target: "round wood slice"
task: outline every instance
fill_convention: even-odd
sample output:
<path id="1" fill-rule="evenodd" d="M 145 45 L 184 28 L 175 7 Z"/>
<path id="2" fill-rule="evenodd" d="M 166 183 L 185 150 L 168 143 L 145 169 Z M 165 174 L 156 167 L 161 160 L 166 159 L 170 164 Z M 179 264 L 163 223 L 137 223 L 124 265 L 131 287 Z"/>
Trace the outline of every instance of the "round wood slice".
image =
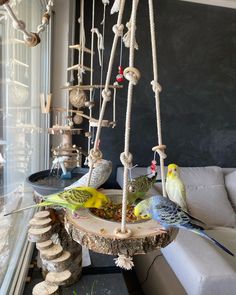
<path id="1" fill-rule="evenodd" d="M 36 243 L 36 247 L 39 251 L 41 250 L 45 250 L 50 248 L 54 245 L 53 244 L 52 240 L 46 240 L 48 241 Z"/>
<path id="2" fill-rule="evenodd" d="M 71 263 L 69 264 L 67 269 L 72 273 L 72 277 L 74 278 L 79 276 L 82 271 L 82 255 L 81 255 L 77 257 L 73 260 L 69 262 Z"/>
<path id="3" fill-rule="evenodd" d="M 34 218 L 30 220 L 29 223 L 32 228 L 42 228 L 47 227 L 51 224 L 52 220 L 51 218 L 37 219 Z"/>
<path id="4" fill-rule="evenodd" d="M 45 281 L 38 283 L 33 289 L 32 294 L 35 295 L 55 295 L 60 294 L 57 292 L 59 288 L 57 285 L 50 285 L 46 282 Z"/>
<path id="5" fill-rule="evenodd" d="M 35 228 L 30 228 L 28 231 L 28 240 L 32 242 L 43 242 L 49 240 L 52 234 L 52 226 L 47 226 L 49 227 L 37 229 Z"/>
<path id="6" fill-rule="evenodd" d="M 72 275 L 70 271 L 66 270 L 62 272 L 49 272 L 46 277 L 45 281 L 49 284 L 60 286 L 65 285 L 69 282 Z"/>
<path id="7" fill-rule="evenodd" d="M 137 254 L 143 254 L 161 248 L 165 247 L 174 240 L 178 232 L 178 229 L 170 229 L 165 232 L 162 231 L 160 225 L 156 221 L 152 220 L 145 221 L 127 224 L 127 229 L 131 230 L 131 237 L 121 239 L 115 234 L 115 230 L 120 228 L 120 223 L 105 220 L 95 216 L 88 209 L 80 210 L 80 216 L 81 218 L 75 219 L 70 212 L 67 212 L 65 219 L 65 227 L 69 235 L 78 243 L 96 252 L 113 255 L 123 254 L 129 256 L 133 256 Z M 104 190 L 103 192 L 109 197 L 113 196 L 117 197 L 117 195 L 123 191 L 113 190 Z"/>
<path id="8" fill-rule="evenodd" d="M 50 216 L 50 212 L 46 210 L 42 211 L 40 211 L 35 214 L 34 213 L 34 218 L 39 220 L 42 219 L 49 218 Z"/>
<path id="9" fill-rule="evenodd" d="M 71 256 L 70 252 L 66 251 L 62 251 L 64 252 L 57 258 L 49 261 L 49 260 L 42 259 L 42 261 L 44 265 L 48 270 L 48 271 L 53 272 L 61 272 L 67 269 L 68 269 L 71 264 L 74 264 L 71 258 Z"/>
<path id="10" fill-rule="evenodd" d="M 42 259 L 51 260 L 55 259 L 61 256 L 63 252 L 63 249 L 60 244 L 54 244 L 53 246 L 47 249 L 41 250 L 40 252 L 40 256 Z"/>
<path id="11" fill-rule="evenodd" d="M 73 272 L 72 273 L 71 277 L 70 278 L 66 283 L 67 284 L 63 286 L 67 287 L 79 281 L 80 278 L 82 273 L 82 268 L 80 268 L 78 269 Z"/>

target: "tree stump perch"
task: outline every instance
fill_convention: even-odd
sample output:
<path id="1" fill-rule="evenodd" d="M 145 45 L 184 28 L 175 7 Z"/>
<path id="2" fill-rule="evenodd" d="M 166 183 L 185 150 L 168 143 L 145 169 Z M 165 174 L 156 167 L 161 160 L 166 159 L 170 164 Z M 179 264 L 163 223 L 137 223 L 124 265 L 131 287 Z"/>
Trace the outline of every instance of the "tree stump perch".
<path id="1" fill-rule="evenodd" d="M 44 281 L 36 285 L 33 290 L 33 295 L 59 295 L 59 286 L 67 286 L 77 281 L 81 274 L 82 270 L 82 247 L 70 239 L 63 226 L 52 224 L 49 211 L 40 211 L 34 215 L 33 219 L 29 221 L 30 227 L 28 233 L 28 239 L 32 242 L 36 242 L 36 247 L 39 251 L 42 260 L 43 268 L 46 272 Z M 61 243 L 56 245 L 51 239 L 52 235 L 56 232 L 58 232 Z M 71 253 L 68 249 L 72 249 Z"/>

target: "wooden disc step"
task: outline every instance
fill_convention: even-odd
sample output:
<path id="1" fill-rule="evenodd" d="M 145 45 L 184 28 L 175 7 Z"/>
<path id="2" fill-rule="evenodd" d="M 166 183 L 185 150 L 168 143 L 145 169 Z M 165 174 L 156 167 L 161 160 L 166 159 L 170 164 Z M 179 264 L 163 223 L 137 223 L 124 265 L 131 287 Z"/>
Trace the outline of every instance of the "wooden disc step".
<path id="1" fill-rule="evenodd" d="M 66 285 L 69 282 L 72 275 L 70 271 L 68 270 L 66 270 L 62 272 L 49 272 L 46 277 L 45 281 L 49 284 L 60 286 Z"/>
<path id="2" fill-rule="evenodd" d="M 61 245 L 59 244 L 53 244 L 53 246 L 47 249 L 41 250 L 40 252 L 40 256 L 42 259 L 51 260 L 55 259 L 61 256 L 63 252 L 63 249 Z"/>
<path id="3" fill-rule="evenodd" d="M 55 295 L 60 294 L 57 292 L 59 288 L 57 285 L 53 285 L 49 284 L 45 281 L 41 282 L 34 286 L 32 293 L 34 295 Z"/>
<path id="4" fill-rule="evenodd" d="M 35 214 L 34 213 L 34 218 L 38 220 L 48 218 L 50 217 L 50 212 L 47 210 L 43 210 L 45 211 L 40 211 Z"/>
<path id="5" fill-rule="evenodd" d="M 37 229 L 39 228 L 30 228 L 28 231 L 28 240 L 32 242 L 43 242 L 49 240 L 52 234 L 52 226 L 48 226 L 48 227 Z"/>
<path id="6" fill-rule="evenodd" d="M 53 245 L 53 244 L 52 240 L 46 240 L 48 241 L 36 243 L 36 247 L 39 251 L 48 249 L 52 247 Z"/>
<path id="7" fill-rule="evenodd" d="M 62 255 L 55 259 L 48 261 L 50 260 L 44 260 L 42 261 L 44 265 L 47 269 L 48 271 L 55 272 L 61 272 L 67 270 L 65 269 L 69 269 L 70 271 L 69 267 L 71 263 L 71 253 L 67 251 L 63 251 Z"/>
<path id="8" fill-rule="evenodd" d="M 37 219 L 34 218 L 30 220 L 29 223 L 31 227 L 36 228 L 42 228 L 47 227 L 51 224 L 52 220 L 51 218 Z"/>

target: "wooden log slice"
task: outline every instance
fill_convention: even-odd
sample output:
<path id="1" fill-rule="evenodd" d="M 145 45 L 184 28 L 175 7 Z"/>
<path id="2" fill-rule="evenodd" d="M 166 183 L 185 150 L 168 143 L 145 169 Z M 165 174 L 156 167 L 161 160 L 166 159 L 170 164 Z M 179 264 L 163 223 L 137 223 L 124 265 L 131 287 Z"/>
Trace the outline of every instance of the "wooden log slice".
<path id="1" fill-rule="evenodd" d="M 49 226 L 45 228 L 36 229 L 38 228 L 30 228 L 28 231 L 28 240 L 32 242 L 43 242 L 49 240 L 52 234 L 52 226 Z"/>
<path id="2" fill-rule="evenodd" d="M 29 223 L 32 228 L 42 228 L 47 227 L 51 224 L 52 220 L 51 218 L 37 219 L 34 218 L 30 220 Z"/>
<path id="3" fill-rule="evenodd" d="M 53 246 L 47 249 L 45 249 L 40 251 L 40 255 L 41 259 L 52 260 L 57 258 L 61 256 L 63 252 L 63 249 L 60 244 L 54 244 Z"/>
<path id="4" fill-rule="evenodd" d="M 32 293 L 34 295 L 55 295 L 60 294 L 57 292 L 59 288 L 57 285 L 50 285 L 46 282 L 44 281 L 42 282 L 41 282 L 34 286 Z"/>
<path id="5" fill-rule="evenodd" d="M 41 250 L 45 250 L 50 248 L 54 245 L 53 244 L 52 240 L 46 240 L 48 241 L 36 243 L 36 247 L 39 251 Z"/>
<path id="6" fill-rule="evenodd" d="M 49 272 L 46 277 L 46 282 L 49 284 L 60 286 L 65 285 L 69 282 L 72 275 L 70 271 L 68 270 L 66 270 L 62 272 Z"/>
<path id="7" fill-rule="evenodd" d="M 74 284 L 74 283 L 78 282 L 82 274 L 82 268 L 80 269 L 78 269 L 72 273 L 71 277 L 68 280 L 65 285 L 61 286 L 63 287 L 67 287 Z"/>
<path id="8" fill-rule="evenodd" d="M 62 251 L 64 252 L 57 258 L 52 260 L 48 260 L 42 259 L 42 262 L 44 266 L 49 270 L 47 271 L 54 272 L 61 272 L 67 269 L 71 270 L 69 268 L 69 267 L 72 263 L 73 264 L 75 263 L 72 261 L 70 252 L 66 251 Z"/>
<path id="9" fill-rule="evenodd" d="M 120 223 L 108 221 L 97 217 L 93 215 L 87 210 L 83 210 L 83 213 L 80 213 L 80 217 L 82 214 L 84 218 L 75 219 L 69 211 L 65 217 L 65 227 L 69 235 L 77 242 L 96 252 L 113 255 L 123 254 L 129 256 L 133 256 L 137 254 L 143 254 L 161 248 L 165 247 L 174 240 L 178 232 L 176 229 L 170 229 L 164 233 L 161 229 L 161 227 L 155 220 L 149 220 L 144 222 L 129 224 L 127 224 L 127 229 L 131 230 L 131 236 L 127 238 L 120 238 L 115 234 L 115 230 L 120 227 Z"/>
<path id="10" fill-rule="evenodd" d="M 50 212 L 46 210 L 42 211 L 40 211 L 35 214 L 34 213 L 34 218 L 39 220 L 42 219 L 49 218 L 50 216 Z"/>

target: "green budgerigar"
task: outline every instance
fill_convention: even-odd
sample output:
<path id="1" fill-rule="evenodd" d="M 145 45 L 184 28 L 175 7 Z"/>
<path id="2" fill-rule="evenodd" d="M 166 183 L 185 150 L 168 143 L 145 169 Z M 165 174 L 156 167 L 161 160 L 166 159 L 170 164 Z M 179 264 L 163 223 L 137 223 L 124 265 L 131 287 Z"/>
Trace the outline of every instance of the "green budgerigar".
<path id="1" fill-rule="evenodd" d="M 156 181 L 157 174 L 153 175 L 155 176 L 149 177 L 147 176 L 149 175 L 143 175 L 139 176 L 134 179 L 129 181 L 128 184 L 128 200 L 130 204 L 132 204 L 136 202 L 136 200 L 140 199 L 144 199 L 147 193 L 155 183 Z"/>
<path id="2" fill-rule="evenodd" d="M 93 188 L 89 187 L 79 187 L 64 191 L 51 195 L 44 197 L 44 201 L 38 204 L 17 210 L 10 212 L 12 213 L 5 214 L 5 216 L 11 214 L 15 213 L 31 208 L 35 207 L 50 206 L 57 206 L 71 210 L 74 214 L 79 208 L 101 208 L 111 201 L 109 199 L 107 196 Z"/>

